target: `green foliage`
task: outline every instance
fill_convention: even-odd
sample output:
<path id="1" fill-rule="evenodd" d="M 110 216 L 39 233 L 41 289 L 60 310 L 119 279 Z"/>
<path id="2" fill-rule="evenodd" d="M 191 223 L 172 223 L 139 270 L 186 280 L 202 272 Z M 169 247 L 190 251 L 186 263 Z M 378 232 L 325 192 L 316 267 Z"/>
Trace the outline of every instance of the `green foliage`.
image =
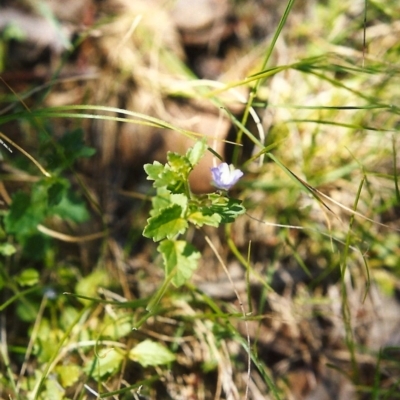
<path id="1" fill-rule="evenodd" d="M 37 270 L 30 268 L 23 270 L 16 278 L 16 282 L 21 286 L 32 286 L 38 283 L 39 279 L 39 274 Z"/>
<path id="2" fill-rule="evenodd" d="M 192 273 L 196 270 L 198 261 L 200 258 L 200 253 L 191 245 L 185 241 L 181 240 L 163 240 L 158 247 L 158 251 L 162 254 L 165 266 L 166 276 L 171 277 L 174 285 L 178 287 L 183 285 L 191 277 Z"/>
<path id="3" fill-rule="evenodd" d="M 38 314 L 39 308 L 39 304 L 36 302 L 27 303 L 26 299 L 22 298 L 21 299 L 17 304 L 16 309 L 16 314 L 20 320 L 29 323 L 31 323 L 36 320 Z"/>
<path id="4" fill-rule="evenodd" d="M 89 214 L 84 203 L 73 190 L 70 183 L 67 179 L 60 177 L 47 177 L 40 180 L 33 185 L 30 193 L 23 191 L 18 191 L 12 195 L 12 202 L 9 209 L 4 218 L 4 227 L 7 234 L 14 235 L 18 242 L 22 245 L 24 254 L 29 255 L 29 259 L 36 260 L 43 259 L 50 244 L 50 239 L 42 234 L 38 230 L 38 225 L 43 223 L 46 219 L 57 216 L 63 219 L 79 223 L 85 221 L 89 218 Z M 10 246 L 6 246 L 5 249 L 12 252 Z"/>
<path id="5" fill-rule="evenodd" d="M 179 204 L 173 204 L 169 206 L 158 211 L 156 215 L 148 219 L 148 223 L 143 233 L 145 237 L 153 238 L 154 241 L 158 241 L 165 238 L 171 239 L 180 234 L 184 233 L 188 226 L 185 216 L 184 210 Z"/>
<path id="6" fill-rule="evenodd" d="M 76 129 L 76 130 L 68 132 L 58 141 L 58 148 L 64 162 L 61 164 L 65 167 L 69 167 L 73 165 L 79 158 L 88 158 L 94 155 L 96 151 L 94 148 L 85 145 L 83 137 L 84 133 L 82 129 Z"/>
<path id="7" fill-rule="evenodd" d="M 9 243 L 1 243 L 0 246 L 0 254 L 7 257 L 13 255 L 16 251 L 16 247 Z"/>
<path id="8" fill-rule="evenodd" d="M 72 167 L 77 160 L 83 157 L 91 157 L 94 153 L 94 149 L 85 146 L 83 139 L 83 131 L 79 129 L 71 132 L 66 132 L 57 144 L 47 135 L 42 135 L 40 142 L 42 156 L 47 159 L 53 170 L 53 174 L 48 174 L 43 178 L 36 181 L 29 190 L 19 190 L 12 194 L 12 202 L 3 219 L 4 227 L 4 235 L 13 235 L 22 247 L 24 254 L 29 256 L 30 260 L 39 260 L 45 257 L 50 245 L 50 239 L 38 231 L 38 226 L 48 219 L 55 217 L 77 223 L 82 223 L 90 217 L 85 204 L 72 186 L 70 180 L 62 176 L 62 172 L 66 169 Z M 12 254 L 12 245 L 0 244 L 0 252 L 4 254 Z M 45 171 L 41 166 L 41 172 Z"/>
<path id="9" fill-rule="evenodd" d="M 8 233 L 14 233 L 19 235 L 20 237 L 30 233 L 36 228 L 37 224 L 43 220 L 45 211 L 45 205 L 38 208 L 31 204 L 31 196 L 21 191 L 14 194 L 12 200 L 13 200 L 9 211 L 4 220 L 5 226 Z"/>
<path id="10" fill-rule="evenodd" d="M 43 318 L 40 323 L 37 333 L 37 339 L 34 348 L 34 353 L 41 362 L 48 362 L 53 356 L 57 351 L 59 344 L 64 332 L 60 327 L 56 327 L 52 325 L 51 321 L 45 318 Z"/>
<path id="11" fill-rule="evenodd" d="M 53 174 L 59 175 L 61 172 L 72 168 L 79 159 L 91 157 L 96 153 L 95 149 L 86 145 L 84 141 L 84 133 L 82 129 L 77 129 L 70 131 L 68 131 L 56 141 L 50 136 L 46 134 L 39 135 L 40 153 L 41 157 L 47 162 L 48 167 L 52 170 Z"/>
<path id="12" fill-rule="evenodd" d="M 0 312 L 4 313 L 5 345 L 1 346 L 0 397 L 38 400 L 92 397 L 86 387 L 99 391 L 98 398 L 132 398 L 143 383 L 143 398 L 159 398 L 151 386 L 155 380 L 178 396 L 179 387 L 196 377 L 194 384 L 204 398 L 216 396 L 212 382 L 222 382 L 222 391 L 242 378 L 246 367 L 232 342 L 252 351 L 252 380 L 263 395 L 276 399 L 294 397 L 289 392 L 297 376 L 316 374 L 317 393 L 334 391 L 327 363 L 340 372 L 346 386 L 351 386 L 355 396 L 390 399 L 399 393 L 399 346 L 386 347 L 377 356 L 373 350 L 386 345 L 379 336 L 388 337 L 384 293 L 391 301 L 400 288 L 399 190 L 398 186 L 399 50 L 395 23 L 399 13 L 397 1 L 343 2 L 328 0 L 303 7 L 289 0 L 272 9 L 270 41 L 241 54 L 238 48 L 230 59 L 251 60 L 251 69 L 245 71 L 247 78 L 226 85 L 216 81 L 179 82 L 179 95 L 220 106 L 221 91 L 230 97 L 238 86 L 247 87 L 250 97 L 239 100 L 245 107 L 241 122 L 225 109 L 238 129 L 233 161 L 238 161 L 244 133 L 258 149 L 250 159 L 242 160 L 251 172 L 241 188 L 240 196 L 249 211 L 244 224 L 225 230 L 227 241 L 217 245 L 229 262 L 235 257 L 247 270 L 246 285 L 249 313 L 238 313 L 231 302 L 209 296 L 188 283 L 202 256 L 190 241 L 194 229 L 231 223 L 246 211 L 241 201 L 219 192 L 196 196 L 190 190 L 188 178 L 207 150 L 206 141 L 199 141 L 183 155 L 170 151 L 165 165 L 156 161 L 143 167 L 155 190 L 143 235 L 155 242 L 165 270 L 165 281 L 155 297 L 148 299 L 158 281 L 151 268 L 142 268 L 144 260 L 133 259 L 134 278 L 130 268 L 132 260 L 122 253 L 114 232 L 98 246 L 99 259 L 88 256 L 97 243 L 59 244 L 37 227 L 62 225 L 68 229 L 88 220 L 90 215 L 80 193 L 88 194 L 73 168 L 80 159 L 92 156 L 96 151 L 85 144 L 83 129 L 72 129 L 57 139 L 50 121 L 55 118 L 84 119 L 167 129 L 186 134 L 185 130 L 149 115 L 103 105 L 69 105 L 39 109 L 34 97 L 26 102 L 33 110 L 0 113 L 0 124 L 18 120 L 32 145 L 32 131 L 37 133 L 37 154 L 45 177 L 40 177 L 30 158 L 19 158 L 12 144 L 0 141 L 0 149 L 5 151 L 4 164 L 11 183 L 3 185 L 11 194 L 11 204 L 0 191 L 0 288 L 3 294 Z M 6 51 L 10 41 L 23 39 L 11 24 L 0 36 L 0 71 L 7 66 Z M 253 106 L 258 108 L 268 135 L 264 138 L 252 134 L 246 123 Z M 145 81 L 146 89 L 168 87 L 168 76 L 151 72 Z M 230 4 L 243 10 L 249 20 L 253 2 L 235 1 Z M 169 49 L 161 49 L 155 57 L 142 51 L 141 57 L 164 62 Z M 120 280 L 122 286 L 112 294 L 110 272 Z M 244 339 L 243 324 L 251 324 L 251 344 Z M 146 18 L 145 14 L 135 27 L 135 38 Z M 282 42 L 284 57 L 273 57 Z M 343 358 L 332 357 L 332 342 Z M 360 39 L 364 23 L 367 52 Z M 169 347 L 145 337 L 165 339 Z M 160 95 L 177 96 L 174 87 Z M 163 296 L 165 301 L 158 307 L 149 307 Z M 371 349 L 367 331 L 375 332 Z M 179 289 L 167 294 L 170 282 Z M 202 370 L 189 371 L 191 365 L 202 366 Z M 376 283 L 371 299 L 367 288 Z M 158 74 L 166 81 L 152 83 Z M 17 93 L 25 101 L 31 93 Z M 90 262 L 82 267 L 78 257 Z M 136 221 L 136 232 L 144 228 Z M 242 239 L 236 249 L 235 236 Z M 261 155 L 265 162 L 255 165 Z M 367 369 L 362 367 L 367 353 Z M 286 58 L 288 64 L 276 65 Z M 264 356 L 272 351 L 277 357 Z M 239 65 L 239 74 L 247 67 Z M 332 196 L 333 202 L 320 195 Z M 244 289 L 237 284 L 241 297 Z"/>
<path id="13" fill-rule="evenodd" d="M 141 342 L 132 349 L 130 350 L 129 355 L 130 359 L 139 363 L 144 367 L 161 365 L 168 364 L 175 361 L 175 355 L 164 346 L 156 342 L 147 339 Z"/>
<path id="14" fill-rule="evenodd" d="M 97 290 L 99 286 L 108 286 L 110 280 L 109 276 L 104 269 L 95 269 L 92 273 L 88 275 L 84 278 L 80 279 L 76 286 L 76 293 L 89 297 L 95 297 L 97 294 Z M 78 299 L 84 304 L 91 303 L 87 299 Z"/>
<path id="15" fill-rule="evenodd" d="M 188 179 L 190 173 L 207 151 L 206 140 L 199 140 L 185 155 L 169 152 L 167 156 L 168 162 L 164 165 L 156 161 L 152 164 L 146 164 L 144 168 L 150 180 L 154 180 L 153 185 L 157 190 L 157 194 L 153 197 L 151 215 L 144 230 L 143 235 L 156 241 L 162 241 L 158 247 L 158 251 L 162 254 L 167 280 L 172 282 L 176 286 L 182 286 L 191 276 L 197 265 L 200 254 L 193 246 L 183 240 L 177 240 L 178 236 L 184 234 L 188 228 L 190 223 L 197 227 L 205 225 L 217 227 L 222 223 L 233 222 L 237 217 L 246 211 L 240 200 L 229 198 L 226 193 L 216 193 L 205 196 L 196 196 L 190 191 Z"/>
<path id="16" fill-rule="evenodd" d="M 103 325 L 104 327 L 101 332 L 101 336 L 105 338 L 109 338 L 113 340 L 119 340 L 124 337 L 128 336 L 132 331 L 132 317 L 129 313 L 125 314 L 121 313 L 112 317 L 107 316 L 104 318 Z"/>
<path id="17" fill-rule="evenodd" d="M 47 399 L 52 400 L 61 400 L 65 399 L 64 395 L 65 391 L 63 387 L 54 379 L 50 379 L 46 381 L 45 388 L 45 394 Z"/>
<path id="18" fill-rule="evenodd" d="M 81 374 L 81 369 L 79 366 L 75 365 L 60 365 L 55 368 L 55 370 L 58 375 L 62 387 L 67 387 L 71 386 L 78 381 L 79 378 Z"/>
<path id="19" fill-rule="evenodd" d="M 215 194 L 208 194 L 208 204 L 201 206 L 201 211 L 204 216 L 211 216 L 215 218 L 216 215 L 220 217 L 220 221 L 223 223 L 231 223 L 241 214 L 245 213 L 245 209 L 240 200 L 227 197 Z"/>
<path id="20" fill-rule="evenodd" d="M 101 351 L 99 355 L 91 362 L 86 366 L 85 371 L 97 380 L 100 380 L 105 377 L 115 373 L 120 369 L 122 362 L 124 358 L 124 354 L 117 349 L 106 349 L 103 351 Z"/>

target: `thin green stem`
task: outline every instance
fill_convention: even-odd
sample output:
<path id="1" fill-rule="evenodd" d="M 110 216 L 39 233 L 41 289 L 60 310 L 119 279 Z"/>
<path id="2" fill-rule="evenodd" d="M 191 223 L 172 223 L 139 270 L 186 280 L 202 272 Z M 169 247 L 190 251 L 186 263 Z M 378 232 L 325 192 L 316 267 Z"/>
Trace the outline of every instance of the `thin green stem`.
<path id="1" fill-rule="evenodd" d="M 270 45 L 267 50 L 260 68 L 261 72 L 265 70 L 280 35 L 286 22 L 292 8 L 294 4 L 295 0 L 289 0 L 284 12 L 276 29 Z M 244 126 L 246 126 L 250 112 L 259 89 L 264 80 L 260 78 L 256 80 L 255 84 L 250 93 L 244 112 L 241 123 Z M 239 148 L 235 147 L 233 157 L 233 161 L 235 165 L 238 162 Z M 236 143 L 241 143 L 242 140 L 243 130 L 241 129 L 237 132 Z"/>

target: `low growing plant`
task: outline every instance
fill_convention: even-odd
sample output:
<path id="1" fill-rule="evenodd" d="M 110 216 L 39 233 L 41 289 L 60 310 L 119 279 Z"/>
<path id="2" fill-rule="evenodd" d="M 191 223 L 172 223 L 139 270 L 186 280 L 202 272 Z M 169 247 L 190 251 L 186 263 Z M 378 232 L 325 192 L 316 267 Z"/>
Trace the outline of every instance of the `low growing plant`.
<path id="1" fill-rule="evenodd" d="M 185 240 L 181 239 L 191 223 L 197 228 L 207 225 L 217 227 L 221 224 L 233 222 L 240 215 L 244 213 L 245 209 L 240 200 L 228 197 L 227 192 L 238 180 L 243 174 L 240 170 L 236 170 L 224 163 L 211 169 L 214 185 L 219 191 L 205 195 L 196 195 L 191 192 L 189 184 L 189 176 L 192 170 L 199 162 L 207 150 L 206 140 L 199 141 L 183 155 L 170 151 L 167 156 L 168 162 L 164 165 L 157 161 L 152 164 L 146 164 L 144 167 L 149 179 L 154 181 L 153 185 L 157 190 L 156 194 L 152 199 L 152 208 L 143 235 L 160 243 L 157 249 L 162 256 L 165 268 L 165 282 L 158 294 L 148 307 L 150 311 L 152 307 L 158 301 L 170 283 L 178 287 L 186 283 L 196 268 L 201 255 L 197 249 Z"/>

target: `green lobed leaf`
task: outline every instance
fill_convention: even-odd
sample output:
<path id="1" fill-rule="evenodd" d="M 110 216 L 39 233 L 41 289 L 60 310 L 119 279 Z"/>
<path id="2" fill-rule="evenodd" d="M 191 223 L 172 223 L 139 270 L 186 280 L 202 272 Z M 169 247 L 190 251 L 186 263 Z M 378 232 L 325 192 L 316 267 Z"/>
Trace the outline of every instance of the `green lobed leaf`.
<path id="1" fill-rule="evenodd" d="M 176 175 L 178 179 L 179 180 L 186 181 L 192 169 L 192 165 L 191 164 L 187 157 L 174 152 L 168 152 L 167 156 L 168 162 L 169 165 L 171 169 Z"/>
<path id="2" fill-rule="evenodd" d="M 60 202 L 56 205 L 51 208 L 51 213 L 78 223 L 80 222 L 84 222 L 89 219 L 90 215 L 87 209 L 86 205 L 73 191 L 69 190 L 70 191 L 65 192 Z"/>
<path id="3" fill-rule="evenodd" d="M 4 219 L 5 228 L 8 233 L 14 233 L 22 235 L 36 229 L 37 224 L 41 222 L 44 217 L 44 209 L 40 208 L 34 209 L 31 205 L 31 197 L 26 193 L 18 190 L 12 197 L 12 202 L 9 210 Z"/>
<path id="4" fill-rule="evenodd" d="M 31 323 L 36 320 L 39 312 L 39 305 L 36 303 L 30 302 L 32 303 L 27 304 L 24 302 L 19 302 L 17 305 L 16 312 L 16 316 L 23 321 L 29 323 Z M 50 352 L 55 349 L 50 349 L 50 347 L 48 343 L 47 344 L 47 348 Z"/>
<path id="5" fill-rule="evenodd" d="M 48 213 L 48 191 L 51 186 L 58 181 L 51 178 L 44 178 L 39 181 L 33 185 L 31 195 L 31 209 L 30 211 L 34 213 L 38 210 L 40 210 L 40 214 L 44 216 Z"/>
<path id="6" fill-rule="evenodd" d="M 112 348 L 103 350 L 96 359 L 86 366 L 84 370 L 88 373 L 92 371 L 92 376 L 96 379 L 100 379 L 107 375 L 113 374 L 119 370 L 125 356 L 118 351 Z M 93 363 L 95 364 L 93 368 Z"/>
<path id="7" fill-rule="evenodd" d="M 71 326 L 78 317 L 79 313 L 78 308 L 73 306 L 64 306 L 62 310 L 61 314 L 59 317 L 59 325 L 61 329 L 66 330 L 67 330 L 69 326 Z"/>
<path id="8" fill-rule="evenodd" d="M 161 174 L 164 170 L 164 165 L 157 161 L 153 161 L 155 162 L 152 164 L 146 164 L 144 165 L 144 169 L 146 173 L 148 176 L 147 180 L 157 180 L 160 176 Z"/>
<path id="9" fill-rule="evenodd" d="M 157 188 L 166 188 L 173 189 L 177 187 L 184 187 L 183 181 L 181 175 L 175 170 L 171 169 L 170 165 L 166 164 L 165 166 L 160 163 L 156 161 L 152 164 L 146 164 L 144 167 L 145 171 L 148 175 L 148 180 L 154 180 L 153 186 Z"/>
<path id="10" fill-rule="evenodd" d="M 60 365 L 55 368 L 56 373 L 57 373 L 60 380 L 60 382 L 63 387 L 67 387 L 71 386 L 78 381 L 79 378 L 82 372 L 81 367 L 77 365 Z"/>
<path id="11" fill-rule="evenodd" d="M 90 217 L 85 205 L 72 190 L 68 190 L 69 184 L 67 180 L 59 178 L 46 178 L 39 181 L 32 187 L 32 191 L 30 195 L 21 191 L 16 192 L 12 197 L 12 202 L 9 210 L 4 219 L 4 224 L 5 228 L 8 233 L 16 234 L 19 239 L 25 238 L 37 232 L 37 225 L 43 222 L 45 218 L 51 215 L 57 215 L 63 218 L 67 218 L 75 222 L 84 222 Z"/>
<path id="12" fill-rule="evenodd" d="M 200 227 L 204 225 L 207 225 L 217 227 L 220 225 L 222 218 L 220 214 L 214 213 L 210 215 L 205 214 L 200 210 L 195 212 L 194 212 L 188 216 L 188 220 L 195 225 L 196 225 Z"/>
<path id="13" fill-rule="evenodd" d="M 196 142 L 194 146 L 187 151 L 186 156 L 186 157 L 192 166 L 193 167 L 199 163 L 200 159 L 204 156 L 206 149 L 207 151 L 207 145 L 206 140 L 204 137 L 203 139 Z"/>
<path id="14" fill-rule="evenodd" d="M 55 250 L 54 245 L 51 238 L 39 232 L 35 233 L 30 233 L 30 234 L 20 238 L 20 242 L 22 249 L 22 254 L 28 259 L 37 261 L 42 260 L 51 252 Z"/>
<path id="15" fill-rule="evenodd" d="M 45 387 L 46 389 L 44 395 L 47 399 L 52 400 L 61 400 L 65 399 L 64 395 L 65 391 L 61 385 L 53 378 L 54 379 L 47 379 L 45 383 Z"/>
<path id="16" fill-rule="evenodd" d="M 154 180 L 153 186 L 157 188 L 167 188 L 170 192 L 177 193 L 185 193 L 188 177 L 193 168 L 199 161 L 204 154 L 207 148 L 206 141 L 203 140 L 196 143 L 193 148 L 188 150 L 186 156 L 184 156 L 174 152 L 168 152 L 167 157 L 168 162 L 164 165 L 157 161 L 152 164 L 147 164 L 143 167 L 148 176 L 147 180 Z"/>
<path id="17" fill-rule="evenodd" d="M 158 241 L 166 238 L 170 239 L 179 234 L 183 233 L 187 229 L 188 223 L 186 219 L 182 217 L 183 210 L 181 206 L 177 204 L 174 204 L 170 206 L 161 210 L 157 215 L 150 217 L 147 221 L 147 225 L 143 232 L 144 237 L 153 238 L 154 241 Z"/>
<path id="18" fill-rule="evenodd" d="M 178 186 L 183 186 L 183 181 L 180 175 L 175 171 L 171 170 L 171 169 L 168 164 L 167 166 L 166 164 L 165 168 L 162 173 L 161 173 L 159 178 L 154 184 L 155 187 L 160 187 L 164 186 L 170 189 L 174 188 Z"/>
<path id="19" fill-rule="evenodd" d="M 208 207 L 210 213 L 216 213 L 220 215 L 222 223 L 228 223 L 232 222 L 240 215 L 244 214 L 246 211 L 245 207 L 241 204 L 241 200 L 226 197 L 218 194 L 213 193 L 208 195 L 209 200 L 211 200 L 211 206 Z"/>
<path id="20" fill-rule="evenodd" d="M 177 287 L 182 286 L 191 277 L 193 272 L 197 269 L 199 259 L 201 255 L 199 251 L 193 246 L 185 241 L 171 240 L 165 240 L 160 243 L 157 250 L 162 254 L 166 272 L 166 276 L 168 277 L 172 276 L 171 282 Z"/>
<path id="21" fill-rule="evenodd" d="M 165 187 L 161 187 L 157 189 L 157 195 L 152 197 L 152 208 L 149 215 L 154 216 L 158 214 L 159 214 L 160 210 L 161 210 L 168 207 L 172 205 L 171 196 L 172 193 Z"/>
<path id="22" fill-rule="evenodd" d="M 168 349 L 164 346 L 156 342 L 147 339 L 140 343 L 132 349 L 129 353 L 129 358 L 134 361 L 140 363 L 143 367 L 152 366 L 162 365 L 167 364 L 173 362 L 176 358 L 174 354 Z"/>
<path id="23" fill-rule="evenodd" d="M 63 182 L 54 182 L 48 189 L 48 197 L 47 202 L 49 207 L 52 207 L 58 205 L 61 201 L 65 194 L 67 189 L 67 185 Z"/>
<path id="24" fill-rule="evenodd" d="M 64 161 L 68 166 L 73 164 L 78 158 L 86 158 L 90 157 L 95 154 L 96 150 L 93 148 L 86 146 L 84 139 L 84 133 L 82 129 L 78 129 L 66 133 L 58 142 L 61 147 L 64 157 Z"/>
<path id="25" fill-rule="evenodd" d="M 63 335 L 64 331 L 60 329 L 56 326 L 47 318 L 41 319 L 37 333 L 37 339 L 35 342 L 34 353 L 37 358 L 41 362 L 47 362 L 51 359 L 58 348 L 60 339 Z M 36 317 L 37 319 L 37 312 Z"/>
<path id="26" fill-rule="evenodd" d="M 128 335 L 132 332 L 132 319 L 130 315 L 114 315 L 111 317 L 107 316 L 103 321 L 104 328 L 101 333 L 103 338 L 107 337 L 113 340 L 118 340 Z"/>
<path id="27" fill-rule="evenodd" d="M 188 199 L 186 195 L 180 194 L 171 194 L 170 199 L 171 203 L 174 204 L 179 205 L 182 209 L 182 215 L 186 213 L 187 208 L 188 204 Z"/>
<path id="28" fill-rule="evenodd" d="M 1 243 L 0 246 L 0 255 L 6 256 L 10 256 L 14 254 L 16 251 L 16 249 L 12 244 L 8 243 Z"/>
<path id="29" fill-rule="evenodd" d="M 186 195 L 182 194 L 172 194 L 169 190 L 164 187 L 157 189 L 157 195 L 152 198 L 152 209 L 150 213 L 151 216 L 154 216 L 160 213 L 161 210 L 166 208 L 174 204 L 180 205 L 182 208 L 182 215 L 186 212 L 188 204 L 188 199 Z"/>
<path id="30" fill-rule="evenodd" d="M 32 268 L 28 268 L 21 272 L 16 278 L 17 283 L 21 286 L 32 286 L 38 283 L 39 279 L 39 275 L 38 271 Z"/>

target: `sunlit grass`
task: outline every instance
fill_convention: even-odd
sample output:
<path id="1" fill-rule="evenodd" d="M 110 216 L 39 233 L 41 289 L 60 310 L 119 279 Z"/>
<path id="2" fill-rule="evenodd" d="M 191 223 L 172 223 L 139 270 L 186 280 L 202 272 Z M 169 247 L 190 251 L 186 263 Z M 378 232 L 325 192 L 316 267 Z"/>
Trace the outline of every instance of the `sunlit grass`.
<path id="1" fill-rule="evenodd" d="M 229 82 L 198 81 L 169 48 L 153 47 L 146 39 L 125 58 L 113 48 L 113 74 L 97 94 L 89 83 L 84 103 L 55 105 L 44 97 L 37 103 L 22 92 L 11 101 L 9 93 L 2 101 L 14 106 L 0 116 L 3 162 L 7 167 L 2 172 L 1 250 L 2 324 L 16 319 L 17 341 L 2 327 L 1 351 L 3 362 L 0 378 L 3 396 L 12 399 L 112 398 L 189 398 L 195 389 L 199 399 L 255 398 L 287 399 L 299 395 L 296 372 L 311 374 L 309 391 L 316 388 L 318 379 L 334 376 L 336 387 L 350 386 L 350 395 L 392 399 L 398 395 L 399 344 L 394 335 L 395 329 L 383 314 L 396 315 L 395 291 L 399 288 L 398 162 L 399 82 L 396 12 L 396 2 L 327 2 L 305 12 L 307 18 L 298 24 L 293 23 L 302 15 L 290 0 L 270 39 L 254 49 L 242 49 L 257 54 L 257 65 Z M 148 186 L 138 194 L 121 188 L 120 193 L 135 204 L 126 238 L 121 238 L 92 186 L 77 166 L 73 151 L 88 156 L 83 138 L 75 137 L 68 154 L 60 127 L 66 120 L 74 126 L 113 128 L 128 123 L 138 129 L 160 129 L 165 136 L 175 132 L 193 142 L 205 132 L 190 130 L 162 107 L 166 97 L 202 102 L 236 126 L 234 162 L 246 175 L 231 195 L 241 199 L 248 212 L 225 230 L 188 230 L 187 240 L 193 240 L 202 248 L 202 259 L 192 281 L 178 289 L 167 285 L 155 302 L 154 296 L 163 284 L 163 270 L 154 246 L 141 238 L 152 193 Z M 147 114 L 131 99 L 121 108 L 114 93 L 116 80 L 143 77 L 149 72 L 140 90 L 149 90 L 156 97 Z M 23 220 L 19 230 L 11 231 L 6 215 L 13 203 L 29 197 L 30 205 L 21 204 L 13 221 Z M 7 126 L 16 120 L 23 129 L 21 143 L 8 135 Z M 121 29 L 116 20 L 108 32 L 112 44 Z M 246 137 L 254 148 L 250 156 L 241 155 Z M 150 30 L 152 25 L 136 20 L 133 29 Z M 211 141 L 226 143 L 216 132 L 205 133 Z M 243 106 L 240 117 L 230 112 L 230 105 Z M 137 72 L 128 72 L 135 59 L 141 61 Z M 61 197 L 70 203 L 54 207 Z M 223 281 L 226 268 L 232 280 Z M 145 64 L 147 56 L 158 63 Z M 128 43 L 124 35 L 119 50 Z M 368 26 L 364 29 L 365 5 Z M 50 91 L 59 92 L 56 84 Z M 247 354 L 252 362 L 248 369 Z"/>

